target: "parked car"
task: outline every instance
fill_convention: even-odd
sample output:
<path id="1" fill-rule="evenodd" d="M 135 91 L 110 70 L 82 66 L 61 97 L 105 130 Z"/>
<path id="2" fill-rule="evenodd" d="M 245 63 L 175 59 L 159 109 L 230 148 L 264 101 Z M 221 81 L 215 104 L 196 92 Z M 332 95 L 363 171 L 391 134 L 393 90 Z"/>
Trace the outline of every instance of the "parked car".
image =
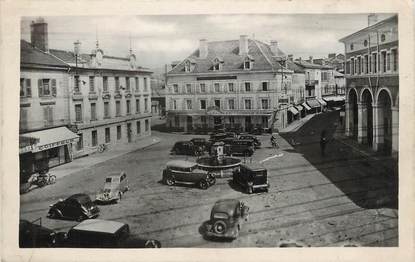
<path id="1" fill-rule="evenodd" d="M 244 134 L 246 135 L 240 135 L 239 138 L 241 140 L 249 140 L 253 141 L 255 148 L 259 148 L 261 145 L 261 143 L 257 137 L 252 135 L 248 135 Z"/>
<path id="2" fill-rule="evenodd" d="M 86 194 L 80 193 L 79 194 L 75 194 L 71 196 L 64 200 L 60 199 L 56 204 L 51 205 L 48 213 L 48 217 L 55 219 L 62 218 L 80 221 L 90 218 L 98 217 L 100 211 L 97 205 L 92 202 L 90 197 Z"/>
<path id="3" fill-rule="evenodd" d="M 240 167 L 233 172 L 233 183 L 240 185 L 246 192 L 250 194 L 258 190 L 264 190 L 268 193 L 269 184 L 267 175 L 267 171 L 264 167 L 260 166 L 253 165 L 247 166 L 249 165 L 240 165 Z"/>
<path id="4" fill-rule="evenodd" d="M 228 137 L 226 133 L 214 133 L 216 134 L 212 134 L 210 137 L 210 142 L 213 144 L 215 142 L 221 141 L 226 138 Z"/>
<path id="5" fill-rule="evenodd" d="M 53 247 L 57 245 L 60 241 L 60 237 L 62 235 L 51 229 L 41 226 L 41 218 L 31 222 L 21 219 L 19 223 L 19 248 L 36 248 Z M 38 220 L 39 224 L 36 223 Z"/>
<path id="6" fill-rule="evenodd" d="M 203 154 L 203 151 L 201 147 L 197 146 L 191 142 L 189 141 L 180 141 L 175 143 L 171 151 L 173 153 L 179 155 L 183 154 L 184 155 L 190 155 L 199 156 Z"/>
<path id="7" fill-rule="evenodd" d="M 237 138 L 237 133 L 233 132 L 227 132 L 225 133 L 228 138 Z"/>
<path id="8" fill-rule="evenodd" d="M 242 222 L 247 220 L 249 208 L 242 202 L 238 200 L 234 199 L 227 199 L 223 200 L 220 200 L 215 203 L 211 211 L 210 220 L 206 224 L 206 236 L 209 237 L 223 238 L 236 239 L 239 235 L 241 228 Z"/>
<path id="9" fill-rule="evenodd" d="M 174 160 L 168 162 L 165 169 L 163 170 L 162 179 L 165 184 L 171 186 L 177 183 L 194 184 L 198 186 L 202 189 L 206 189 L 211 186 L 215 184 L 216 180 L 214 174 L 208 172 L 203 170 L 199 169 L 197 163 L 181 160 Z"/>
<path id="10" fill-rule="evenodd" d="M 232 139 L 234 140 L 230 140 L 225 144 L 224 148 L 224 152 L 226 155 L 230 155 L 239 154 L 245 156 L 252 156 L 255 150 L 255 148 L 254 144 L 252 140 L 246 140 Z"/>
<path id="11" fill-rule="evenodd" d="M 194 145 L 199 147 L 202 148 L 203 151 L 208 151 L 210 147 L 210 143 L 204 138 L 194 138 L 190 140 Z"/>
<path id="12" fill-rule="evenodd" d="M 130 234 L 129 225 L 121 222 L 97 219 L 89 219 L 83 221 L 69 230 L 66 236 L 64 247 L 101 248 L 160 248 L 162 244 L 158 241 L 153 239 L 144 239 L 135 237 Z"/>
<path id="13" fill-rule="evenodd" d="M 96 197 L 96 201 L 103 203 L 116 202 L 120 201 L 124 193 L 129 190 L 128 181 L 127 176 L 125 172 L 116 172 L 118 173 L 113 173 L 107 176 L 105 180 L 104 186 L 97 195 Z"/>

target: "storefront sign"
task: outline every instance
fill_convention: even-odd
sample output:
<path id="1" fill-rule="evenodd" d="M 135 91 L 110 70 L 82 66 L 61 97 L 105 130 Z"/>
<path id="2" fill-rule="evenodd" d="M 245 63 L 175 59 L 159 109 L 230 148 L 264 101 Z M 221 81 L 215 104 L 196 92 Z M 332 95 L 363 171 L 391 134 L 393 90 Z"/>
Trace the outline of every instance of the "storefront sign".
<path id="1" fill-rule="evenodd" d="M 37 150 L 35 151 L 41 151 L 46 150 L 52 148 L 58 147 L 64 145 L 69 144 L 75 141 L 75 139 L 68 139 L 64 140 L 48 144 L 37 146 Z"/>
<path id="2" fill-rule="evenodd" d="M 34 149 L 33 145 L 29 145 L 21 148 L 19 148 L 19 154 L 21 154 L 25 153 L 30 152 Z"/>

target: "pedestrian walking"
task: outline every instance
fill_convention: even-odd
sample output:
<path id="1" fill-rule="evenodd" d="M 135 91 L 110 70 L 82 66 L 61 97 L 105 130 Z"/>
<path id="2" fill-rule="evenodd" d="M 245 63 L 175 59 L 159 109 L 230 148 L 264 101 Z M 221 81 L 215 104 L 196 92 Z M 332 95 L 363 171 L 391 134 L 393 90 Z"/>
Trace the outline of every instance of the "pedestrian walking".
<path id="1" fill-rule="evenodd" d="M 325 150 L 327 142 L 326 131 L 327 130 L 323 130 L 321 133 L 320 141 L 321 155 L 324 156 L 325 156 Z"/>

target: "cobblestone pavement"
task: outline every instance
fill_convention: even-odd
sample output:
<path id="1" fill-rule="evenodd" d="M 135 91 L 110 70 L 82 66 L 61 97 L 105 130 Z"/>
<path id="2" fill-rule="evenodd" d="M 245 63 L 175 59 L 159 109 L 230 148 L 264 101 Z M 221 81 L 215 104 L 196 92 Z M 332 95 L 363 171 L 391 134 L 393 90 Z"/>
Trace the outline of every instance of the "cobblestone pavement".
<path id="1" fill-rule="evenodd" d="M 105 175 L 112 171 L 123 170 L 127 173 L 131 190 L 126 193 L 119 204 L 102 206 L 100 218 L 125 222 L 130 225 L 132 233 L 139 236 L 159 239 L 164 247 L 276 247 L 285 242 L 296 242 L 306 246 L 339 246 L 349 243 L 366 246 L 398 246 L 397 190 L 394 184 L 396 179 L 376 168 L 375 163 L 364 159 L 348 147 L 335 141 L 330 142 L 327 149 L 327 157 L 321 158 L 318 143 L 319 129 L 334 123 L 335 116 L 329 113 L 316 116 L 295 133 L 286 135 L 279 140 L 281 148 L 277 150 L 269 147 L 269 135 L 260 136 L 263 145 L 249 161 L 259 161 L 269 158 L 262 164 L 268 169 L 271 186 L 269 192 L 248 195 L 230 183 L 229 178 L 219 178 L 217 184 L 205 191 L 191 186 L 168 186 L 161 183 L 161 174 L 166 162 L 172 159 L 187 159 L 183 156 L 172 156 L 168 153 L 175 141 L 189 139 L 196 136 L 155 132 L 152 134 L 160 138 L 161 142 L 152 146 L 125 154 L 59 179 L 56 184 L 21 195 L 20 217 L 31 220 L 41 217 L 43 225 L 58 230 L 67 230 L 78 222 L 51 219 L 45 218 L 49 205 L 74 193 L 85 192 L 93 197 L 103 184 Z M 242 226 L 239 238 L 231 242 L 215 242 L 204 239 L 200 232 L 202 224 L 209 219 L 210 210 L 216 200 L 225 198 L 236 198 L 244 201 L 250 208 L 249 220 Z M 191 156 L 187 160 L 195 160 Z"/>

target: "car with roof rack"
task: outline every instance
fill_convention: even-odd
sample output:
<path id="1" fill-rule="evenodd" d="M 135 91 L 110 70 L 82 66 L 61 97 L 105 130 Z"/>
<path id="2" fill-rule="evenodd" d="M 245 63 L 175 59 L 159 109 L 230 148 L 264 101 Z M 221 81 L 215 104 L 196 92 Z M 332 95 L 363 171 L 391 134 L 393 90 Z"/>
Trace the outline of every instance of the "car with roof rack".
<path id="1" fill-rule="evenodd" d="M 177 184 L 193 184 L 197 186 L 202 189 L 206 189 L 216 183 L 216 179 L 213 173 L 200 169 L 197 163 L 192 162 L 183 160 L 174 160 L 167 162 L 166 167 L 163 171 L 162 176 L 162 181 L 166 184 L 170 186 Z"/>

